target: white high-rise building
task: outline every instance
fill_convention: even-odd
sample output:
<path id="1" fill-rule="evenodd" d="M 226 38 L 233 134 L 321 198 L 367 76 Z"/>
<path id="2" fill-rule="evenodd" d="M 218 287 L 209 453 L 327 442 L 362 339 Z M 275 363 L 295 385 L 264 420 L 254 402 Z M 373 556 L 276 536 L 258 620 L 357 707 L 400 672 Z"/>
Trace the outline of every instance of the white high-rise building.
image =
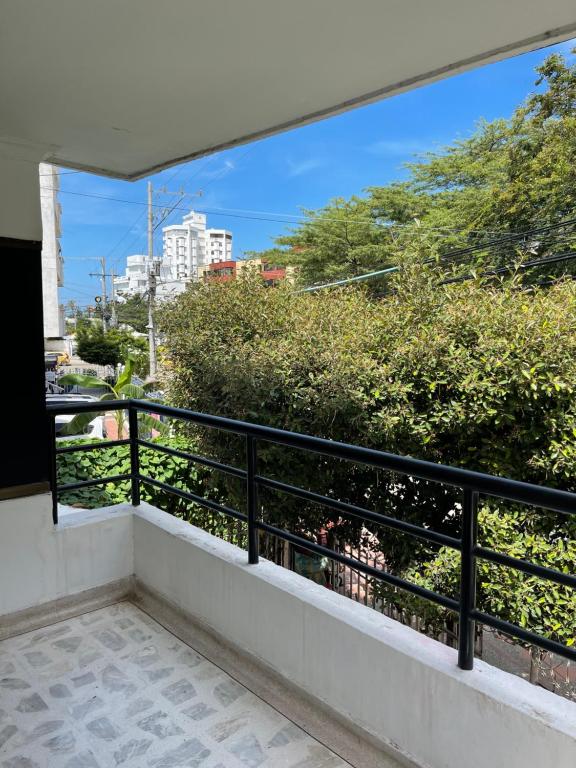
<path id="1" fill-rule="evenodd" d="M 132 295 L 146 292 L 147 285 L 147 272 L 148 258 L 146 255 L 136 254 L 127 257 L 127 264 L 125 274 L 114 278 L 114 284 L 115 292 L 120 295 Z"/>
<path id="2" fill-rule="evenodd" d="M 64 308 L 60 305 L 59 289 L 63 284 L 63 261 L 60 244 L 61 226 L 61 207 L 57 197 L 59 186 L 59 175 L 56 167 L 42 162 L 39 166 L 39 176 L 42 229 L 42 279 L 44 335 L 47 349 L 52 346 L 50 341 L 61 340 L 65 332 Z"/>
<path id="3" fill-rule="evenodd" d="M 160 299 L 167 298 L 183 291 L 188 283 L 198 280 L 199 270 L 209 264 L 232 260 L 232 232 L 222 229 L 206 228 L 206 215 L 192 211 L 183 218 L 182 223 L 163 227 L 163 251 L 157 278 L 157 295 Z M 149 261 L 147 256 L 136 255 L 128 257 L 125 275 L 115 278 L 115 291 L 127 296 L 146 292 Z"/>
<path id="4" fill-rule="evenodd" d="M 183 281 L 198 280 L 198 269 L 208 264 L 232 259 L 232 233 L 222 229 L 206 229 L 206 215 L 192 211 L 183 218 L 182 224 L 163 227 L 163 266 L 170 270 L 170 276 L 172 281 Z"/>

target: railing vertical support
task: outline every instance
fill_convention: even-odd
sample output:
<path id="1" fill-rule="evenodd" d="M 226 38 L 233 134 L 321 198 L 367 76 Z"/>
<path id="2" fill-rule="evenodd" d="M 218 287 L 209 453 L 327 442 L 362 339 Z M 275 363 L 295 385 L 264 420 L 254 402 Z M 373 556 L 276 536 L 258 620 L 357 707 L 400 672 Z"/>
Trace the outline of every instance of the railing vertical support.
<path id="1" fill-rule="evenodd" d="M 476 599 L 476 560 L 474 551 L 476 546 L 477 528 L 478 492 L 464 488 L 462 514 L 462 539 L 460 593 L 458 664 L 461 669 L 472 670 L 474 661 L 475 622 L 471 615 L 475 609 Z"/>
<path id="2" fill-rule="evenodd" d="M 58 495 L 57 472 L 56 436 L 56 413 L 47 413 L 48 424 L 48 428 L 50 447 L 50 466 L 49 470 L 50 476 L 50 485 L 52 497 L 52 514 L 54 526 L 58 523 Z"/>
<path id="3" fill-rule="evenodd" d="M 246 435 L 246 442 L 247 470 L 247 503 L 248 547 L 248 560 L 249 564 L 258 564 L 259 558 L 258 529 L 255 523 L 257 518 L 258 496 L 258 489 L 255 480 L 257 460 L 257 454 L 256 441 L 252 435 Z"/>
<path id="4" fill-rule="evenodd" d="M 131 502 L 134 507 L 140 505 L 140 484 L 139 475 L 140 471 L 139 464 L 138 428 L 138 410 L 130 403 L 128 410 L 130 449 L 131 471 Z"/>

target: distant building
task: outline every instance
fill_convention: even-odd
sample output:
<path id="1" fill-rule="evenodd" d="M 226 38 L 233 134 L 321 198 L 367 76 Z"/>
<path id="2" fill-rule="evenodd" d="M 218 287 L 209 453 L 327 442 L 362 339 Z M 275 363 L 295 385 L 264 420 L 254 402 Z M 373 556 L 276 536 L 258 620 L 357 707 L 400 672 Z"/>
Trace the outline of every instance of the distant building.
<path id="1" fill-rule="evenodd" d="M 201 272 L 206 266 L 232 259 L 232 233 L 227 230 L 206 228 L 206 215 L 192 211 L 183 218 L 182 223 L 163 227 L 163 253 L 157 269 L 157 295 L 159 299 L 167 298 L 185 290 L 187 283 L 198 280 Z M 115 278 L 114 284 L 117 292 L 126 296 L 141 294 L 146 291 L 148 283 L 149 260 L 147 256 L 135 255 L 128 257 L 125 275 Z"/>
<path id="2" fill-rule="evenodd" d="M 258 273 L 267 285 L 274 285 L 283 280 L 293 280 L 294 267 L 282 267 L 260 258 L 255 258 L 238 261 L 229 260 L 205 265 L 199 271 L 199 278 L 205 282 L 227 282 L 251 271 Z"/>
<path id="3" fill-rule="evenodd" d="M 209 264 L 232 259 L 232 233 L 226 230 L 218 229 L 206 229 L 206 215 L 192 211 L 183 218 L 182 224 L 163 227 L 163 265 L 169 272 L 169 279 L 173 281 L 193 281 L 198 279 L 199 269 Z"/>
<path id="4" fill-rule="evenodd" d="M 43 313 L 45 345 L 48 350 L 52 346 L 59 347 L 58 343 L 62 340 L 65 333 L 64 307 L 60 303 L 59 288 L 63 287 L 63 261 L 60 244 L 61 226 L 61 207 L 57 197 L 59 188 L 59 175 L 56 167 L 45 163 L 40 163 L 39 170 L 40 198 L 43 236 L 42 237 L 42 269 Z"/>
<path id="5" fill-rule="evenodd" d="M 145 255 L 133 255 L 127 257 L 127 264 L 125 274 L 114 279 L 114 285 L 116 293 L 127 296 L 144 293 L 147 287 L 147 273 L 148 257 Z"/>

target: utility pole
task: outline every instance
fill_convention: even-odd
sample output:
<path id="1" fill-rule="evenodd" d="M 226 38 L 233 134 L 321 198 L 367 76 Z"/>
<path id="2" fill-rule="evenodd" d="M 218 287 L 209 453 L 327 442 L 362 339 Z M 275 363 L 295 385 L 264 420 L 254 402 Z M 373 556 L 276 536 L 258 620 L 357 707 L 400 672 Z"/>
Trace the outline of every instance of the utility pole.
<path id="1" fill-rule="evenodd" d="M 153 241 L 154 233 L 153 192 L 152 182 L 148 181 L 148 186 L 148 293 L 148 321 L 149 343 L 149 372 L 151 379 L 156 376 L 157 369 L 156 340 L 154 320 L 154 309 L 156 294 L 156 266 L 154 262 L 154 245 Z"/>
<path id="2" fill-rule="evenodd" d="M 100 258 L 101 270 L 102 296 L 102 319 L 103 331 L 106 332 L 107 330 L 107 292 L 106 257 L 104 256 Z"/>
<path id="3" fill-rule="evenodd" d="M 118 323 L 117 321 L 116 304 L 115 286 L 114 282 L 115 278 L 115 271 L 116 270 L 112 269 L 111 274 L 111 310 L 110 327 L 116 327 Z"/>
<path id="4" fill-rule="evenodd" d="M 89 273 L 89 276 L 94 277 L 98 277 L 101 279 L 102 293 L 102 299 L 101 303 L 102 309 L 102 326 L 105 333 L 107 330 L 107 286 L 106 279 L 108 276 L 106 272 L 106 257 L 104 256 L 98 259 L 101 266 L 101 271 L 98 273 Z"/>
<path id="5" fill-rule="evenodd" d="M 176 193 L 170 192 L 165 188 L 157 190 L 164 195 L 174 195 L 179 199 L 169 208 L 162 209 L 155 222 L 153 196 L 154 192 L 152 182 L 149 181 L 147 186 L 148 196 L 148 254 L 147 277 L 148 319 L 150 377 L 155 378 L 157 370 L 156 332 L 154 314 L 158 277 L 160 273 L 160 262 L 154 258 L 154 231 L 159 227 L 187 196 L 183 189 Z"/>

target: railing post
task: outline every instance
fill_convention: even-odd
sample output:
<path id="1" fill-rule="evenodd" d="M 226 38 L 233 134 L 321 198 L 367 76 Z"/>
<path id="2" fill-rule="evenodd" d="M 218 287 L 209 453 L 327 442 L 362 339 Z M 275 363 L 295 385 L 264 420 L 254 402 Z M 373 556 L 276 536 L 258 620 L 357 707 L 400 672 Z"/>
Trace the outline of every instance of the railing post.
<path id="1" fill-rule="evenodd" d="M 58 523 L 58 497 L 57 474 L 56 434 L 56 427 L 55 423 L 56 417 L 56 413 L 47 412 L 50 452 L 50 485 L 52 497 L 52 514 L 54 526 Z"/>
<path id="2" fill-rule="evenodd" d="M 130 403 L 128 410 L 129 428 L 130 450 L 131 474 L 131 502 L 133 506 L 138 506 L 140 502 L 139 457 L 138 434 L 138 413 L 136 408 Z"/>
<path id="3" fill-rule="evenodd" d="M 462 520 L 462 540 L 460 586 L 459 637 L 458 664 L 461 669 L 472 670 L 474 661 L 475 623 L 470 614 L 475 610 L 476 596 L 476 560 L 474 550 L 476 545 L 477 529 L 478 492 L 466 488 L 463 493 Z"/>
<path id="4" fill-rule="evenodd" d="M 259 560 L 258 529 L 255 523 L 257 517 L 258 497 L 258 489 L 255 480 L 257 460 L 257 454 L 256 441 L 252 435 L 246 435 L 246 442 L 247 470 L 247 513 L 248 535 L 248 560 L 249 564 L 257 564 Z"/>

